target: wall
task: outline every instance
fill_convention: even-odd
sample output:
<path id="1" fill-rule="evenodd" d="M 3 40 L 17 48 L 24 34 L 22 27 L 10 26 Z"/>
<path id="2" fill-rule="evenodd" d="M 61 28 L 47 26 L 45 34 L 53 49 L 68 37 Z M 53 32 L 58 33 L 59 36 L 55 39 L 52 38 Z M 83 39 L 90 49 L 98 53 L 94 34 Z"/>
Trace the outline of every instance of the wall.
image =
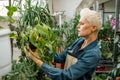
<path id="1" fill-rule="evenodd" d="M 65 15 L 71 18 L 74 16 L 75 11 L 77 7 L 80 3 L 82 0 L 49 0 L 49 5 L 51 13 L 53 13 L 59 11 L 63 11 Z M 53 2 L 52 3 L 52 1 L 53 1 Z"/>
<path id="2" fill-rule="evenodd" d="M 77 6 L 79 5 L 82 0 L 49 0 L 48 4 L 49 2 L 49 7 L 51 14 L 53 14 L 60 11 L 62 12 L 62 18 L 61 22 L 59 22 L 60 20 L 58 16 L 56 16 L 56 21 L 57 21 L 62 24 L 64 21 L 67 21 L 73 18 L 74 17 Z"/>
<path id="3" fill-rule="evenodd" d="M 103 20 L 104 22 L 109 19 L 113 18 L 115 15 L 115 9 L 116 1 L 114 0 L 110 0 L 106 2 L 105 2 L 102 4 L 100 6 L 103 12 Z M 103 5 L 103 10 L 102 8 Z"/>
<path id="4" fill-rule="evenodd" d="M 104 12 L 115 12 L 115 0 L 110 0 L 112 1 L 109 1 L 105 3 L 104 4 Z"/>
<path id="5" fill-rule="evenodd" d="M 7 16 L 7 9 L 4 7 L 7 6 L 9 5 L 8 1 L 0 1 L 0 16 Z"/>

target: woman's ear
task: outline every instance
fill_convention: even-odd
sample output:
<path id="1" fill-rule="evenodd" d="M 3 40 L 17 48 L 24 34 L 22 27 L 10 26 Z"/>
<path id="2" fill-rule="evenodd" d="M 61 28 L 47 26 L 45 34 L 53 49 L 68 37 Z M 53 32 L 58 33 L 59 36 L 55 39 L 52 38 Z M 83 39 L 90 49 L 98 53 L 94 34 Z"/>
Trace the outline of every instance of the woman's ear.
<path id="1" fill-rule="evenodd" d="M 92 26 L 92 31 L 94 32 L 98 30 L 97 26 Z"/>

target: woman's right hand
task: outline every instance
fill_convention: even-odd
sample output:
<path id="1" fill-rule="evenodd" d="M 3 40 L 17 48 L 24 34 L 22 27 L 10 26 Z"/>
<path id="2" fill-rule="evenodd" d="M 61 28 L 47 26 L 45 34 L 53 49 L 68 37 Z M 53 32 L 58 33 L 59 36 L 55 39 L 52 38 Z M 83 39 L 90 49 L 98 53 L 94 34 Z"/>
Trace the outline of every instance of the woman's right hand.
<path id="1" fill-rule="evenodd" d="M 27 56 L 31 58 L 31 59 L 34 58 L 40 59 L 40 57 L 38 53 L 38 52 L 37 48 L 34 53 L 31 49 L 30 49 L 28 45 L 24 48 L 24 50 Z"/>
<path id="2" fill-rule="evenodd" d="M 41 67 L 43 63 L 40 58 L 38 54 L 38 53 L 37 49 L 35 52 L 31 52 L 33 51 L 28 47 L 25 47 L 24 50 L 27 56 L 31 58 L 39 67 Z"/>

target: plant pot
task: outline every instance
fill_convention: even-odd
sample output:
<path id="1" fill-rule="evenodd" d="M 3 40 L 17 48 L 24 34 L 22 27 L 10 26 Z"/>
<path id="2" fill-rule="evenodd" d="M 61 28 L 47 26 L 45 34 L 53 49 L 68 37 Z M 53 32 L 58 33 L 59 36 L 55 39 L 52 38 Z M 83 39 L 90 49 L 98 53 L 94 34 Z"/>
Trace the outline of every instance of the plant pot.
<path id="1" fill-rule="evenodd" d="M 9 29 L 1 29 L 0 32 L 0 77 L 5 75 L 6 74 L 11 71 L 11 65 L 12 67 L 11 60 L 11 50 L 10 39 L 8 33 L 9 35 L 10 31 Z"/>
<path id="2" fill-rule="evenodd" d="M 29 42 L 29 46 L 32 51 L 34 52 L 37 48 L 33 45 L 31 45 L 33 44 Z"/>

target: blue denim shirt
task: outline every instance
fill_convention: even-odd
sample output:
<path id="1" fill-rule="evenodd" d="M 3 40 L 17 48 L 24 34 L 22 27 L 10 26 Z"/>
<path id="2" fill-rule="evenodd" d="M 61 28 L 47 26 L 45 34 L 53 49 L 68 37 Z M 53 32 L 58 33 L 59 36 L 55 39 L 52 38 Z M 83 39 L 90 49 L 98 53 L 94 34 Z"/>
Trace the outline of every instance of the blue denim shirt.
<path id="1" fill-rule="evenodd" d="M 42 64 L 41 68 L 48 76 L 50 78 L 53 80 L 91 80 L 92 75 L 94 72 L 99 62 L 100 58 L 100 53 L 101 53 L 98 46 L 98 41 L 96 40 L 91 43 L 87 46 L 81 50 L 78 50 L 81 46 L 84 41 L 84 39 L 82 38 L 77 39 L 69 48 L 67 48 L 63 53 L 59 54 L 56 54 L 54 58 L 54 61 L 60 63 L 64 63 L 66 59 L 66 55 L 69 54 L 70 54 L 78 59 L 78 61 L 74 64 L 72 65 L 68 68 L 63 70 L 56 68 L 50 66 L 45 63 Z M 72 54 L 68 52 L 71 50 L 72 50 Z"/>

